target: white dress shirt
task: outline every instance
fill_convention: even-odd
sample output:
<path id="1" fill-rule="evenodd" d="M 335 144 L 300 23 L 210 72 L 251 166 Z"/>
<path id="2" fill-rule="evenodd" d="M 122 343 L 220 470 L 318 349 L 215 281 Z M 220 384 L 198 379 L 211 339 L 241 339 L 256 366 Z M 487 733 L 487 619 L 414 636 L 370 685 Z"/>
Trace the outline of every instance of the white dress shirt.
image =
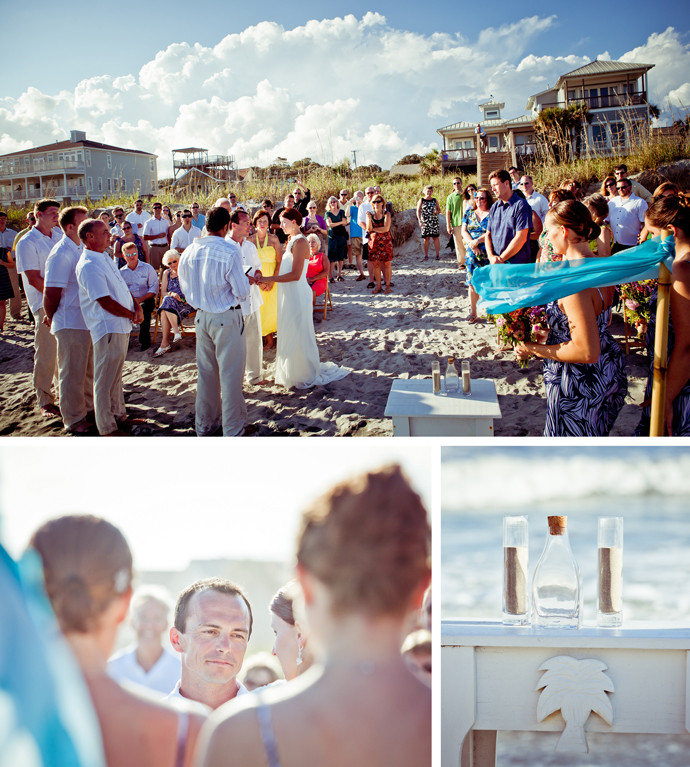
<path id="1" fill-rule="evenodd" d="M 172 236 L 171 244 L 171 248 L 183 250 L 187 248 L 194 240 L 202 236 L 202 230 L 192 225 L 188 233 L 183 226 L 175 230 Z"/>
<path id="2" fill-rule="evenodd" d="M 164 649 L 160 657 L 149 671 L 145 671 L 139 664 L 136 657 L 136 644 L 115 654 L 109 659 L 107 671 L 109 676 L 119 682 L 126 681 L 140 685 L 157 692 L 163 697 L 167 696 L 180 678 L 181 669 L 180 655 L 170 650 Z"/>
<path id="3" fill-rule="evenodd" d="M 62 239 L 62 230 L 58 227 L 54 227 L 49 236 L 43 234 L 34 226 L 17 244 L 16 253 L 16 264 L 17 272 L 22 274 L 27 301 L 34 316 L 38 317 L 38 313 L 42 307 L 43 299 L 42 292 L 31 286 L 25 272 L 31 270 L 38 270 L 43 278 L 45 273 L 45 264 L 52 248 Z"/>
<path id="4" fill-rule="evenodd" d="M 124 280 L 115 263 L 107 254 L 89 250 L 84 248 L 76 268 L 76 273 L 80 291 L 80 301 L 83 317 L 91 334 L 94 345 L 101 338 L 109 333 L 130 334 L 131 322 L 130 318 L 116 316 L 107 311 L 98 303 L 97 299 L 109 296 L 128 310 L 134 311 L 134 301 Z"/>
<path id="5" fill-rule="evenodd" d="M 133 225 L 133 232 L 141 237 L 143 233 L 143 225 L 151 218 L 151 214 L 144 210 L 138 215 L 135 210 L 125 215 L 125 219 Z"/>
<path id="6" fill-rule="evenodd" d="M 46 287 L 62 288 L 62 292 L 59 304 L 52 318 L 51 331 L 54 334 L 63 329 L 71 329 L 86 330 L 87 327 L 82 314 L 79 293 L 79 287 L 76 276 L 76 267 L 83 249 L 83 245 L 75 243 L 65 234 L 58 244 L 53 247 L 46 262 L 44 283 Z"/>
<path id="7" fill-rule="evenodd" d="M 646 213 L 648 206 L 646 202 L 635 194 L 631 194 L 627 199 L 617 196 L 609 199 L 609 217 L 615 242 L 629 247 L 637 244 L 639 234 L 643 227 Z"/>
<path id="8" fill-rule="evenodd" d="M 152 293 L 157 296 L 159 288 L 159 281 L 154 267 L 147 263 L 141 261 L 137 261 L 137 265 L 135 269 L 131 269 L 128 265 L 121 267 L 120 271 L 127 286 L 131 294 L 136 298 L 140 298 L 148 293 Z"/>
<path id="9" fill-rule="evenodd" d="M 188 303 L 195 308 L 212 313 L 222 313 L 249 300 L 249 283 L 243 269 L 241 248 L 234 242 L 228 241 L 217 235 L 210 235 L 195 240 L 181 255 L 178 270 L 180 285 Z"/>
<path id="10" fill-rule="evenodd" d="M 167 235 L 169 224 L 166 220 L 162 218 L 158 219 L 154 217 L 149 219 L 144 223 L 142 240 L 146 235 L 158 235 L 155 239 L 146 241 L 151 245 L 168 246 Z"/>
<path id="11" fill-rule="evenodd" d="M 538 214 L 543 223 L 545 216 L 549 209 L 548 199 L 539 193 L 533 190 L 532 194 L 528 197 L 526 199 L 531 208 Z"/>
<path id="12" fill-rule="evenodd" d="M 366 212 L 374 212 L 373 204 L 366 199 L 359 205 L 357 217 L 357 222 L 362 230 L 362 243 L 368 243 L 369 235 L 366 228 L 367 219 Z"/>
<path id="13" fill-rule="evenodd" d="M 176 701 L 183 701 L 190 705 L 196 712 L 207 715 L 213 712 L 212 711 L 211 707 L 201 702 L 183 696 L 180 691 L 181 683 L 179 680 L 174 688 L 164 699 L 172 703 Z M 250 693 L 243 684 L 236 680 L 236 682 L 238 689 L 236 697 Z"/>
<path id="14" fill-rule="evenodd" d="M 245 238 L 240 245 L 244 270 L 250 267 L 248 275 L 254 277 L 257 271 L 261 271 L 261 260 L 255 245 Z M 257 284 L 250 285 L 249 300 L 242 303 L 242 312 L 245 317 L 259 310 L 263 303 L 263 298 L 261 294 L 261 289 Z M 229 234 L 225 239 L 231 239 Z"/>

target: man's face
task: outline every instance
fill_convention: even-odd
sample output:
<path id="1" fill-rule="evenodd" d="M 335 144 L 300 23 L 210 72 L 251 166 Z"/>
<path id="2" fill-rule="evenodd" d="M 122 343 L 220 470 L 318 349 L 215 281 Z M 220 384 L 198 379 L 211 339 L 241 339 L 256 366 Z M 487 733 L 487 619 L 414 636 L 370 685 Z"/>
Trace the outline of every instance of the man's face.
<path id="1" fill-rule="evenodd" d="M 126 265 L 131 269 L 136 269 L 138 262 L 138 252 L 136 248 L 122 252 L 126 261 Z"/>
<path id="2" fill-rule="evenodd" d="M 166 607 L 155 599 L 147 599 L 139 605 L 132 617 L 132 624 L 137 634 L 139 641 L 154 640 L 159 640 L 164 631 L 168 628 L 168 612 Z"/>
<path id="3" fill-rule="evenodd" d="M 211 685 L 226 684 L 236 677 L 241 669 L 249 638 L 249 612 L 246 604 L 241 597 L 210 590 L 194 593 L 188 602 L 185 630 L 183 634 L 173 628 L 170 633 L 176 635 L 177 642 L 173 641 L 173 645 L 182 655 L 182 664 L 187 673 L 196 680 Z"/>
<path id="4" fill-rule="evenodd" d="M 627 171 L 623 170 L 615 170 L 614 174 L 616 178 L 617 181 L 619 181 L 627 178 Z"/>
<path id="5" fill-rule="evenodd" d="M 250 225 L 250 220 L 248 214 L 239 214 L 239 222 L 236 224 L 232 224 L 233 233 L 235 237 L 241 240 L 247 237 L 249 231 Z"/>
<path id="6" fill-rule="evenodd" d="M 454 192 L 461 194 L 463 190 L 462 183 L 461 179 L 457 178 L 453 180 L 453 184 Z"/>
<path id="7" fill-rule="evenodd" d="M 376 192 L 374 187 L 368 187 L 364 190 L 367 196 L 368 201 L 371 202 L 372 199 Z"/>
<path id="8" fill-rule="evenodd" d="M 137 214 L 141 214 L 143 206 L 143 202 L 139 200 L 135 202 L 135 210 Z"/>
<path id="9" fill-rule="evenodd" d="M 59 207 L 51 206 L 42 212 L 35 210 L 34 213 L 37 219 L 37 223 L 44 227 L 51 228 L 57 227 L 59 212 Z"/>
<path id="10" fill-rule="evenodd" d="M 86 245 L 88 249 L 98 252 L 104 252 L 106 248 L 110 243 L 110 233 L 108 228 L 103 222 L 98 221 L 94 226 L 87 238 Z"/>
<path id="11" fill-rule="evenodd" d="M 631 195 L 632 187 L 631 182 L 626 179 L 624 180 L 618 181 L 616 186 L 619 196 L 623 198 L 627 198 Z"/>
<path id="12" fill-rule="evenodd" d="M 520 181 L 520 185 L 521 185 L 524 192 L 527 196 L 531 195 L 533 188 L 533 183 L 530 177 L 523 176 Z"/>
<path id="13" fill-rule="evenodd" d="M 512 190 L 510 181 L 502 182 L 498 178 L 494 177 L 491 181 L 491 189 L 494 197 L 506 202 L 512 195 Z"/>
<path id="14" fill-rule="evenodd" d="M 123 220 L 124 214 L 123 210 L 119 209 L 117 209 L 113 211 L 113 215 L 115 219 L 117 224 L 121 224 L 122 220 Z"/>
<path id="15" fill-rule="evenodd" d="M 188 231 L 191 229 L 192 223 L 192 214 L 183 212 L 181 216 L 184 229 Z"/>
<path id="16" fill-rule="evenodd" d="M 154 205 L 153 208 L 154 215 L 156 219 L 160 219 L 162 214 L 162 205 Z"/>
<path id="17" fill-rule="evenodd" d="M 229 199 L 231 206 L 231 207 L 235 207 L 237 203 L 236 196 L 232 194 L 229 195 Z"/>
<path id="18" fill-rule="evenodd" d="M 199 205 L 197 204 L 193 204 L 192 207 L 192 214 L 193 216 L 198 217 L 199 213 Z"/>
<path id="19" fill-rule="evenodd" d="M 294 196 L 288 196 L 285 200 L 285 207 L 287 208 L 291 208 L 295 206 L 295 200 Z"/>
<path id="20" fill-rule="evenodd" d="M 295 200 L 295 202 L 299 202 L 301 198 L 302 194 L 300 189 L 296 189 L 293 193 Z"/>
<path id="21" fill-rule="evenodd" d="M 519 182 L 520 178 L 520 176 L 517 170 L 515 169 L 514 169 L 509 171 L 511 177 L 515 182 Z"/>
<path id="22" fill-rule="evenodd" d="M 75 236 L 81 223 L 88 217 L 88 214 L 76 212 L 74 216 L 74 223 L 67 227 L 66 235 L 70 236 Z"/>

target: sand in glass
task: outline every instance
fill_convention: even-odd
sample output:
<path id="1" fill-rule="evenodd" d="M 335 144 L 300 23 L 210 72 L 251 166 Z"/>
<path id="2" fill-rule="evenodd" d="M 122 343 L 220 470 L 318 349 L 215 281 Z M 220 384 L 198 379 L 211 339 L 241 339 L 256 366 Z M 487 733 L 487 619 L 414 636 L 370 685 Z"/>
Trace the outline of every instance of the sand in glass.
<path id="1" fill-rule="evenodd" d="M 598 522 L 598 589 L 597 624 L 602 627 L 618 627 L 622 625 L 622 563 L 623 541 L 623 517 L 599 517 Z"/>
<path id="2" fill-rule="evenodd" d="M 504 573 L 503 592 L 503 623 L 507 625 L 527 625 L 529 621 L 528 588 L 528 524 L 526 516 L 504 516 L 503 522 Z"/>

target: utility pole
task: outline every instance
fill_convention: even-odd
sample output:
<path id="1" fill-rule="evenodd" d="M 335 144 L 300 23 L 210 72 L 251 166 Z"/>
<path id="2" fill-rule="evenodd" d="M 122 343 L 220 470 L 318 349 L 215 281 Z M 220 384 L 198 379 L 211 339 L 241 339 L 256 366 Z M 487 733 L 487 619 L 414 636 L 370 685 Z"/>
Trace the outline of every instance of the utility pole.
<path id="1" fill-rule="evenodd" d="M 354 167 L 356 170 L 357 166 L 356 154 L 358 150 L 352 150 L 353 157 L 354 161 Z"/>

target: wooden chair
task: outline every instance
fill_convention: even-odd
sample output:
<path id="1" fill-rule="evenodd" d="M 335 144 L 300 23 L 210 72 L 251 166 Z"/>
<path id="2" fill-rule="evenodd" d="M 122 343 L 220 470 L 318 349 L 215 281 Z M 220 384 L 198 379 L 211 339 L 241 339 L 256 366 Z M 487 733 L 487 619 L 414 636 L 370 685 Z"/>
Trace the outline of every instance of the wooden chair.
<path id="1" fill-rule="evenodd" d="M 630 348 L 645 348 L 646 344 L 644 340 L 640 340 L 635 326 L 629 322 L 628 312 L 624 302 L 623 303 L 624 338 L 625 352 L 627 356 L 630 352 Z"/>
<path id="2" fill-rule="evenodd" d="M 315 314 L 320 313 L 321 309 L 323 309 L 323 319 L 325 320 L 327 316 L 327 312 L 329 308 L 333 312 L 333 307 L 329 285 L 328 280 L 326 282 L 326 290 L 320 297 L 315 295 L 313 297 L 313 311 Z M 319 299 L 323 299 L 322 304 Z"/>

